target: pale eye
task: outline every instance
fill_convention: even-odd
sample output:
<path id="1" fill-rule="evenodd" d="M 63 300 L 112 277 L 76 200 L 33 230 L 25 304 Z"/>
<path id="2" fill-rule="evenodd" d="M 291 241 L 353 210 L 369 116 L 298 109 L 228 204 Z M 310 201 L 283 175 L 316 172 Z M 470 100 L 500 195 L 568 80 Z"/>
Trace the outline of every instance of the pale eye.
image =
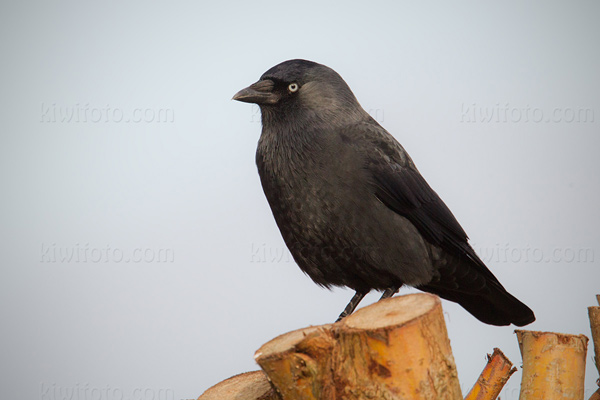
<path id="1" fill-rule="evenodd" d="M 288 90 L 292 93 L 296 92 L 299 88 L 299 85 L 296 83 L 292 83 L 288 86 Z"/>

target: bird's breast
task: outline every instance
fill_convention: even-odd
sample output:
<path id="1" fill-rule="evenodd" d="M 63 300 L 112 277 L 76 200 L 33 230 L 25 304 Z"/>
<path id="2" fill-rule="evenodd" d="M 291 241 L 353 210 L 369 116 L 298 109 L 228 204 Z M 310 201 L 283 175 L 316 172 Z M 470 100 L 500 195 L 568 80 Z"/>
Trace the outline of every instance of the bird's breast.
<path id="1" fill-rule="evenodd" d="M 266 141 L 259 142 L 256 161 L 263 189 L 283 238 L 299 266 L 317 283 L 358 287 L 386 288 L 391 282 L 382 279 L 396 274 L 399 280 L 408 283 L 430 279 L 430 264 L 424 260 L 429 256 L 420 236 L 412 224 L 403 217 L 396 214 L 379 201 L 375 195 L 360 153 L 341 141 L 332 146 L 327 143 L 306 144 L 302 147 L 285 145 Z M 375 269 L 386 272 L 382 274 L 372 274 Z"/>

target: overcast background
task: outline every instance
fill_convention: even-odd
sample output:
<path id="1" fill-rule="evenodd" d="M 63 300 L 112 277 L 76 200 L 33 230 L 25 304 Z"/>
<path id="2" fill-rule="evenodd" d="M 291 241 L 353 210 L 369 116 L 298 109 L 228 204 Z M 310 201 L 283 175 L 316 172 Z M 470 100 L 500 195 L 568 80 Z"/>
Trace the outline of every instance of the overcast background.
<path id="1" fill-rule="evenodd" d="M 368 2 L 327 3 L 323 1 L 210 3 L 195 2 L 36 2 L 3 3 L 0 12 L 1 235 L 0 304 L 0 397 L 8 399 L 193 399 L 215 383 L 238 373 L 259 369 L 252 358 L 255 350 L 273 337 L 297 328 L 332 322 L 351 298 L 351 290 L 321 290 L 302 274 L 286 251 L 263 194 L 253 159 L 261 127 L 257 107 L 229 100 L 236 91 L 256 81 L 269 67 L 288 59 L 303 58 L 326 64 L 342 74 L 363 106 L 404 145 L 429 183 L 443 198 L 472 239 L 472 244 L 506 288 L 534 310 L 538 320 L 526 329 L 590 335 L 587 309 L 600 291 L 600 188 L 598 151 L 600 147 L 600 3 L 593 1 L 528 3 Z M 485 354 L 499 346 L 518 367 L 521 360 L 513 327 L 485 326 L 455 304 L 444 302 L 447 324 L 463 390 L 466 394 L 485 365 Z M 591 342 L 587 356 L 586 399 L 596 386 Z M 517 399 L 521 371 L 512 376 L 501 399 Z M 378 294 L 372 293 L 361 306 L 377 301 Z"/>

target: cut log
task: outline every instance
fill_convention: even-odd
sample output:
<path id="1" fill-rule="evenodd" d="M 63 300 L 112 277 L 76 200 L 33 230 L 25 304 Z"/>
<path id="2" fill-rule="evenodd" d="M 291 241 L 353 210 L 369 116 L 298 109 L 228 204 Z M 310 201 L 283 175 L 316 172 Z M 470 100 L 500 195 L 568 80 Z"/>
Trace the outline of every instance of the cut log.
<path id="1" fill-rule="evenodd" d="M 594 360 L 599 376 L 600 374 L 600 307 L 589 307 L 588 312 L 589 316 L 595 355 Z M 590 398 L 589 400 L 600 400 L 600 389 L 598 389 Z M 600 306 L 600 295 L 596 295 L 597 302 Z M 597 381 L 599 387 L 600 385 L 600 378 Z"/>
<path id="2" fill-rule="evenodd" d="M 542 399 L 546 400 L 559 399 L 583 399 L 584 393 L 585 362 L 588 338 L 583 335 L 574 335 L 549 332 L 543 332 L 520 330 L 516 330 L 516 332 L 523 361 L 523 372 L 520 395 L 520 400 Z"/>
<path id="3" fill-rule="evenodd" d="M 257 352 L 255 358 L 284 400 L 315 399 L 462 399 L 460 388 L 439 298 L 428 294 L 412 294 L 380 301 L 364 308 L 335 324 L 308 328 L 288 333 L 272 340 L 261 347 Z"/>
<path id="4" fill-rule="evenodd" d="M 273 389 L 263 371 L 253 371 L 234 376 L 219 383 L 206 390 L 197 400 L 221 400 L 228 399 L 251 400 L 280 400 L 280 398 Z"/>
<path id="5" fill-rule="evenodd" d="M 588 312 L 590 323 L 590 327 L 591 329 L 595 355 L 594 359 L 597 370 L 600 376 L 600 307 L 596 306 L 597 307 L 588 307 Z"/>
<path id="6" fill-rule="evenodd" d="M 290 332 L 275 338 L 262 346 L 255 354 L 255 359 L 266 374 L 283 399 L 312 399 L 317 400 L 335 398 L 332 385 L 331 354 L 334 344 L 333 333 L 331 329 L 332 325 L 324 325 L 311 327 Z"/>
<path id="7" fill-rule="evenodd" d="M 495 400 L 499 395 L 502 389 L 510 377 L 517 369 L 503 353 L 498 348 L 494 348 L 493 354 L 487 356 L 488 361 L 478 380 L 465 398 L 465 400 Z"/>
<path id="8" fill-rule="evenodd" d="M 384 300 L 362 309 L 342 320 L 337 333 L 339 339 L 334 367 L 338 380 L 339 392 L 346 394 L 348 399 L 363 399 L 375 394 L 373 398 L 428 399 L 463 399 L 439 298 L 428 294 L 413 294 L 405 296 Z"/>

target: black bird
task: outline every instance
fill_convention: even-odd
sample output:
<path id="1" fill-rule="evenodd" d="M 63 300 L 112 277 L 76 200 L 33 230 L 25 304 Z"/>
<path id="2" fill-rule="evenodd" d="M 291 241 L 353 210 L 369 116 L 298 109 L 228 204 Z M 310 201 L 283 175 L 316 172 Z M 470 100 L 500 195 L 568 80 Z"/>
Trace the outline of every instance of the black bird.
<path id="1" fill-rule="evenodd" d="M 346 83 L 335 71 L 323 65 L 305 60 L 290 60 L 277 65 L 265 72 L 259 81 L 235 94 L 232 99 L 260 105 L 263 131 L 258 143 L 256 161 L 263 189 L 285 242 L 298 265 L 316 283 L 324 287 L 343 286 L 354 289 L 356 293 L 339 318 L 349 315 L 371 289 L 383 291 L 382 299 L 394 295 L 402 285 L 409 285 L 459 304 L 482 322 L 494 325 L 527 325 L 535 320 L 533 312 L 524 304 L 507 292 L 469 245 L 467 236 L 451 212 L 420 174 L 404 148 L 362 108 Z"/>

